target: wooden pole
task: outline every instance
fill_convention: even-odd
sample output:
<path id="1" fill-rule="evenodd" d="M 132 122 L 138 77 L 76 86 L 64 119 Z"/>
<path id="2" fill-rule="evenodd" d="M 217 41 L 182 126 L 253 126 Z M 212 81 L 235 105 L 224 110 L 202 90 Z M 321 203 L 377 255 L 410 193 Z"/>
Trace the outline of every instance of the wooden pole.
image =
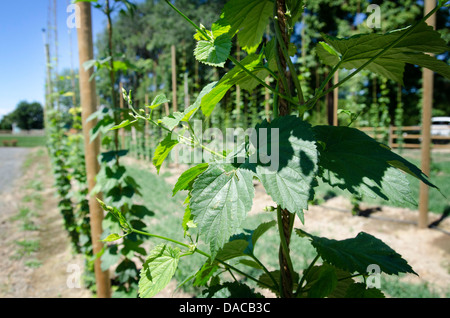
<path id="1" fill-rule="evenodd" d="M 428 176 L 430 172 L 431 132 L 431 118 L 433 98 L 433 88 L 434 82 L 433 78 L 434 74 L 431 70 L 423 68 L 422 81 L 423 79 L 423 96 L 422 119 L 422 126 L 421 159 L 421 170 Z M 419 213 L 418 228 L 426 228 L 428 225 L 428 213 L 429 187 L 422 182 L 420 183 L 419 202 Z M 424 13 L 425 15 L 435 8 L 436 5 L 434 0 L 425 0 L 424 7 Z M 431 26 L 436 27 L 436 16 L 434 13 L 426 22 Z"/>
<path id="2" fill-rule="evenodd" d="M 175 45 L 172 45 L 171 48 L 171 55 L 172 75 L 172 91 L 173 97 L 172 95 L 173 103 L 173 107 L 172 111 L 175 112 L 177 111 L 177 84 L 176 65 L 176 50 Z"/>
<path id="3" fill-rule="evenodd" d="M 241 89 L 239 85 L 236 85 L 236 125 L 238 125 L 240 120 L 241 106 Z M 236 57 L 237 61 L 240 61 L 240 46 L 238 42 L 236 44 Z"/>
<path id="4" fill-rule="evenodd" d="M 120 108 L 123 112 L 124 106 L 124 99 L 122 95 L 123 84 L 121 81 L 119 84 L 120 100 L 119 98 L 120 104 L 119 102 Z M 125 141 L 125 130 L 123 129 L 120 130 L 121 138 L 121 145 L 122 149 L 124 149 L 126 148 Z"/>
<path id="5" fill-rule="evenodd" d="M 91 9 L 91 4 L 87 2 L 81 2 L 77 4 L 80 9 L 80 28 L 77 28 L 79 57 L 79 75 L 80 97 L 82 112 L 82 121 L 84 140 L 86 168 L 89 194 L 95 185 L 95 178 L 98 173 L 100 168 L 98 159 L 100 142 L 98 137 L 91 142 L 89 132 L 96 124 L 96 120 L 87 121 L 87 118 L 96 111 L 97 106 L 96 85 L 94 80 L 90 81 L 93 70 L 92 68 L 86 71 L 83 66 L 83 63 L 93 59 L 93 45 L 92 32 Z M 103 211 L 101 207 L 94 196 L 89 196 L 90 221 L 92 242 L 93 246 L 93 254 L 95 255 L 102 250 L 103 244 L 100 240 L 102 229 Z M 110 289 L 110 285 L 109 272 L 101 270 L 101 258 L 96 258 L 94 265 L 97 289 L 97 296 L 100 298 L 109 298 L 111 294 Z M 101 193 L 96 196 L 101 198 Z"/>
<path id="6" fill-rule="evenodd" d="M 265 88 L 265 109 L 266 119 L 269 123 L 271 121 L 270 112 L 270 93 L 269 89 Z M 266 77 L 265 81 L 267 85 L 270 85 L 270 77 Z"/>
<path id="7" fill-rule="evenodd" d="M 339 92 L 338 88 L 335 88 L 333 92 L 333 124 L 334 126 L 338 126 L 338 115 L 337 117 L 338 110 L 338 106 Z M 334 75 L 334 84 L 337 84 L 339 81 L 339 74 L 338 70 L 337 70 Z"/>

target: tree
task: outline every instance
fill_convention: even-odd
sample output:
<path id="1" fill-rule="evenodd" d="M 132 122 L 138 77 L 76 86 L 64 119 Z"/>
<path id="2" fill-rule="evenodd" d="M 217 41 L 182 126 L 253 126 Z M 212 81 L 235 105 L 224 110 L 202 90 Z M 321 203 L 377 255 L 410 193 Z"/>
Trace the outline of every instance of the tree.
<path id="1" fill-rule="evenodd" d="M 42 105 L 38 102 L 34 102 L 30 103 L 26 101 L 21 101 L 17 106 L 12 115 L 12 120 L 16 123 L 18 127 L 25 130 L 36 129 L 44 129 L 44 118 L 43 109 Z"/>
<path id="2" fill-rule="evenodd" d="M 4 115 L 2 119 L 0 121 L 0 130 L 12 130 L 12 125 L 14 121 L 12 117 L 12 113 L 6 115 Z"/>

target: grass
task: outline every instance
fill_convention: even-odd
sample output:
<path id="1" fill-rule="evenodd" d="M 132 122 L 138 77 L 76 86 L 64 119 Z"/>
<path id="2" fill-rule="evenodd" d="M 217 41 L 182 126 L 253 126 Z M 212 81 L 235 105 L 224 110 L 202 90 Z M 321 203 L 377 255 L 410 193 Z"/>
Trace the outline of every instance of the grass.
<path id="1" fill-rule="evenodd" d="M 0 137 L 0 147 L 4 146 L 3 142 L 6 141 L 17 140 L 17 144 L 16 147 L 34 147 L 45 146 L 46 144 L 46 137 L 44 136 L 37 136 L 17 135 L 13 135 L 1 134 Z M 11 144 L 10 147 L 12 147 Z"/>
<path id="2" fill-rule="evenodd" d="M 23 239 L 25 240 L 15 241 L 15 243 L 18 247 L 16 251 L 16 253 L 11 257 L 14 259 L 20 259 L 27 256 L 31 256 L 33 253 L 37 252 L 40 246 L 40 244 L 39 240 L 31 240 Z"/>

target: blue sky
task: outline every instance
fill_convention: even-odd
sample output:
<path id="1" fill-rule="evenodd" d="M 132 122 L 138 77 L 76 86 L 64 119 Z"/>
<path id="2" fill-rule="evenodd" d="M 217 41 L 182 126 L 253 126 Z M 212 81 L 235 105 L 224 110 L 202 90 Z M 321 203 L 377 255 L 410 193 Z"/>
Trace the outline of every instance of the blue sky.
<path id="1" fill-rule="evenodd" d="M 11 1 L 2 1 L 2 8 L 0 12 L 0 87 L 1 91 L 0 98 L 0 117 L 14 110 L 19 101 L 25 100 L 30 102 L 37 101 L 44 104 L 46 65 L 46 61 L 42 28 L 47 29 L 49 0 L 15 0 Z M 58 46 L 58 70 L 69 68 L 71 64 L 70 55 L 69 29 L 67 25 L 67 20 L 70 14 L 66 11 L 69 0 L 57 0 Z M 93 30 L 94 36 L 102 30 L 106 22 L 102 13 L 97 9 L 92 8 Z M 72 40 L 73 62 L 76 69 L 78 68 L 78 53 L 76 29 L 72 29 L 71 36 Z M 54 17 L 50 16 L 53 25 Z M 52 52 L 54 58 L 54 48 Z"/>

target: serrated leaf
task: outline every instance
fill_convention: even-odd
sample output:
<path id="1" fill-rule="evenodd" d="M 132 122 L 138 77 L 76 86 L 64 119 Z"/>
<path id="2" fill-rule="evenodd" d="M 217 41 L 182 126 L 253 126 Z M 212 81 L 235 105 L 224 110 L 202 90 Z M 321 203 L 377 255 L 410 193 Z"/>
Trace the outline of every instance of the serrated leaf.
<path id="1" fill-rule="evenodd" d="M 190 168 L 181 174 L 176 183 L 173 189 L 173 197 L 178 191 L 183 190 L 190 190 L 195 179 L 208 168 L 208 163 L 202 163 Z"/>
<path id="2" fill-rule="evenodd" d="M 255 127 L 255 134 L 251 136 L 251 141 L 257 150 L 256 153 L 248 158 L 244 166 L 255 171 L 257 176 L 261 181 L 266 191 L 281 208 L 289 210 L 292 213 L 297 213 L 302 219 L 303 213 L 303 209 L 307 209 L 313 182 L 316 174 L 318 156 L 314 136 L 310 124 L 295 116 L 286 116 L 277 118 L 270 123 L 266 121 Z"/>
<path id="3" fill-rule="evenodd" d="M 227 33 L 219 35 L 217 38 L 215 38 L 211 41 L 202 40 L 198 42 L 194 51 L 194 55 L 197 60 L 205 64 L 212 66 L 220 67 L 224 67 L 225 62 L 226 62 L 231 51 L 232 42 L 231 41 L 231 37 Z"/>
<path id="4" fill-rule="evenodd" d="M 176 271 L 180 257 L 180 249 L 171 247 L 170 245 L 162 244 L 155 247 L 150 253 L 141 270 L 139 284 L 139 298 L 149 298 L 154 296 L 157 294 L 169 283 Z"/>
<path id="5" fill-rule="evenodd" d="M 238 36 L 238 40 L 243 50 L 244 50 L 248 53 L 254 53 L 259 45 L 266 30 L 266 27 L 269 20 L 273 13 L 273 1 L 269 0 L 231 0 L 226 3 L 223 10 L 222 18 L 226 19 L 230 24 L 230 34 L 233 35 L 239 31 Z"/>
<path id="6" fill-rule="evenodd" d="M 171 133 L 169 133 L 160 143 L 155 150 L 154 156 L 152 161 L 156 168 L 158 173 L 159 173 L 162 164 L 171 151 L 179 142 L 177 139 L 173 139 Z"/>
<path id="7" fill-rule="evenodd" d="M 370 64 L 366 66 L 366 69 L 392 80 L 403 83 L 403 74 L 406 63 L 417 65 L 428 68 L 450 79 L 450 66 L 434 57 L 423 54 L 428 53 L 438 54 L 447 51 L 448 47 L 445 41 L 441 38 L 440 33 L 436 31 L 430 26 L 425 23 L 421 23 L 412 31 Z M 340 68 L 353 69 L 358 68 L 382 51 L 382 50 L 395 42 L 409 30 L 410 27 L 399 30 L 392 31 L 385 34 L 370 34 L 356 35 L 346 39 L 340 39 L 324 35 L 324 38 L 328 45 L 328 47 L 321 42 L 316 48 L 317 53 L 323 62 L 334 67 L 341 60 Z M 340 57 L 336 56 L 336 52 L 339 53 Z"/>
<path id="8" fill-rule="evenodd" d="M 217 103 L 219 103 L 225 95 L 229 89 L 235 85 L 239 85 L 241 81 L 247 80 L 250 76 L 238 66 L 236 66 L 232 69 L 221 78 L 219 82 L 215 83 L 215 84 L 209 92 L 202 97 L 200 106 L 204 115 L 208 116 L 211 114 Z M 250 54 L 239 63 L 251 72 L 259 70 L 262 65 L 262 55 Z"/>
<path id="9" fill-rule="evenodd" d="M 248 212 L 251 208 L 254 195 L 253 178 L 253 174 L 249 171 L 233 167 L 232 165 L 226 164 L 210 164 L 206 170 L 194 182 L 191 193 L 190 206 L 191 213 L 200 233 L 206 243 L 210 243 L 211 250 L 213 255 L 227 242 L 230 236 L 234 234 L 244 220 Z"/>
<path id="10" fill-rule="evenodd" d="M 421 170 L 405 159 L 390 150 L 390 148 L 378 142 L 364 133 L 354 128 L 339 126 L 314 126 L 313 130 L 318 141 L 323 146 L 319 146 L 320 159 L 319 163 L 322 179 L 332 185 L 347 190 L 356 195 L 367 195 L 374 198 L 378 197 L 403 204 L 407 203 L 416 204 L 415 200 L 411 193 L 408 181 L 402 171 L 415 177 L 431 187 L 435 187 Z"/>
<path id="11" fill-rule="evenodd" d="M 354 238 L 342 240 L 337 240 L 320 237 L 309 234 L 299 229 L 295 229 L 297 233 L 305 234 L 310 238 L 313 245 L 322 259 L 328 263 L 352 273 L 357 272 L 361 274 L 367 274 L 367 269 L 369 265 L 375 264 L 379 266 L 381 271 L 389 275 L 403 273 L 412 273 L 417 275 L 406 261 L 402 257 L 386 244 L 377 238 L 362 231 Z"/>

